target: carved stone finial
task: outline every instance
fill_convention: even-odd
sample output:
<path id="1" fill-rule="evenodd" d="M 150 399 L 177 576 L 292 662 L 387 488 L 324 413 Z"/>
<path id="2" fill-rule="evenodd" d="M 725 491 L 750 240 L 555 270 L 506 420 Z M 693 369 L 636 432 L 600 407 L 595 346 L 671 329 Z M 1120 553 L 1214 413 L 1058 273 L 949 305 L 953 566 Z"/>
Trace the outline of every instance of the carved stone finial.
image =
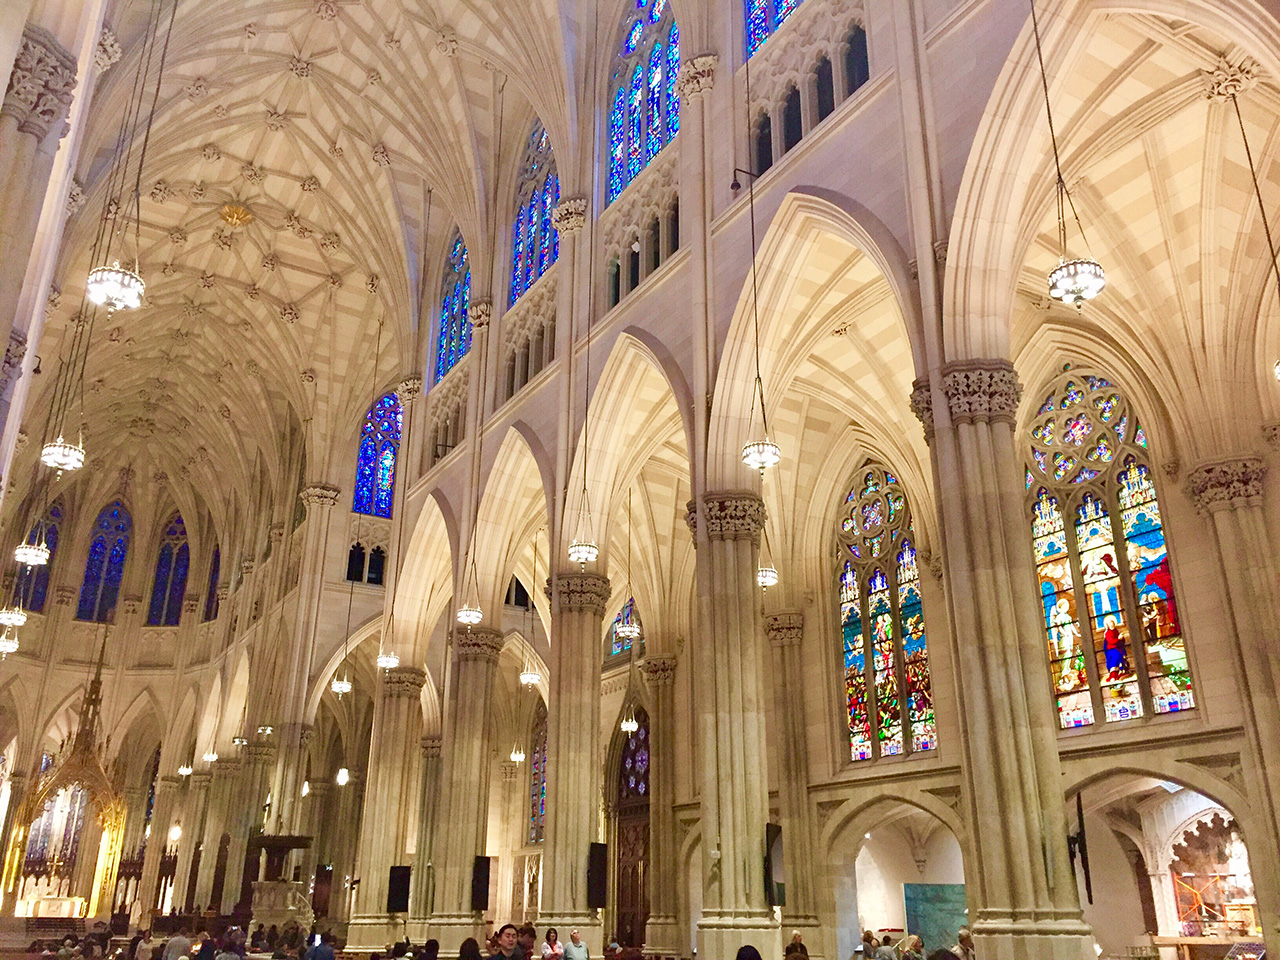
<path id="1" fill-rule="evenodd" d="M 677 89 L 683 99 L 687 100 L 694 96 L 708 91 L 713 87 L 718 60 L 718 56 L 707 54 L 686 60 L 680 67 L 676 83 Z"/>
<path id="2" fill-rule="evenodd" d="M 932 401 L 932 395 L 928 381 L 924 380 L 914 380 L 909 400 L 910 408 L 914 414 L 923 426 L 926 442 L 931 442 L 934 434 L 934 423 Z"/>
<path id="3" fill-rule="evenodd" d="M 340 491 L 337 487 L 323 483 L 314 483 L 305 487 L 299 497 L 306 506 L 333 506 L 337 501 Z"/>
<path id="4" fill-rule="evenodd" d="M 639 666 L 646 680 L 650 686 L 670 686 L 674 683 L 677 664 L 677 658 L 673 656 L 646 656 Z"/>
<path id="5" fill-rule="evenodd" d="M 423 670 L 413 666 L 403 665 L 386 670 L 383 682 L 384 693 L 387 697 L 417 699 L 426 680 L 426 676 Z"/>
<path id="6" fill-rule="evenodd" d="M 1188 474 L 1185 484 L 1186 492 L 1201 511 L 1212 512 L 1261 503 L 1266 466 L 1260 458 L 1247 456 L 1204 463 L 1198 466 Z"/>
<path id="7" fill-rule="evenodd" d="M 767 513 L 762 499 L 752 492 L 728 492 L 724 493 L 707 493 L 702 500 L 702 517 L 707 526 L 707 534 L 710 540 L 728 540 L 747 539 L 758 541 L 767 517 Z"/>
<path id="8" fill-rule="evenodd" d="M 474 328 L 480 328 L 485 326 L 489 323 L 492 313 L 492 304 L 490 300 L 486 299 L 475 299 L 471 301 L 469 309 L 469 316 Z"/>
<path id="9" fill-rule="evenodd" d="M 555 582 L 560 608 L 564 610 L 586 610 L 603 617 L 611 591 L 609 578 L 597 574 L 573 572 L 556 574 Z"/>
<path id="10" fill-rule="evenodd" d="M 480 661 L 496 664 L 503 646 L 503 637 L 499 631 L 480 627 L 458 630 L 455 641 L 459 662 Z"/>
<path id="11" fill-rule="evenodd" d="M 771 644 L 779 647 L 797 645 L 801 643 L 803 636 L 804 614 L 798 611 L 785 611 L 764 617 L 766 633 Z"/>
<path id="12" fill-rule="evenodd" d="M 104 72 L 121 59 L 122 53 L 122 48 L 116 36 L 110 28 L 104 25 L 94 52 L 94 62 L 99 72 Z"/>
<path id="13" fill-rule="evenodd" d="M 410 375 L 401 380 L 397 392 L 402 403 L 406 403 L 411 402 L 421 395 L 423 383 L 422 377 L 417 375 Z"/>
<path id="14" fill-rule="evenodd" d="M 1212 70 L 1201 71 L 1205 82 L 1205 98 L 1218 102 L 1225 102 L 1246 92 L 1254 87 L 1259 80 L 1260 68 L 1256 62 L 1246 57 L 1240 64 L 1231 64 L 1224 55 L 1220 55 L 1217 67 Z"/>
<path id="15" fill-rule="evenodd" d="M 1012 364 L 1002 359 L 957 361 L 943 367 L 944 389 L 947 396 L 952 420 L 957 423 L 1000 421 L 1014 422 L 1022 388 Z"/>
<path id="16" fill-rule="evenodd" d="M 587 200 L 583 197 L 571 197 L 563 200 L 556 206 L 553 212 L 553 224 L 560 233 L 579 231 L 585 225 L 587 205 Z"/>

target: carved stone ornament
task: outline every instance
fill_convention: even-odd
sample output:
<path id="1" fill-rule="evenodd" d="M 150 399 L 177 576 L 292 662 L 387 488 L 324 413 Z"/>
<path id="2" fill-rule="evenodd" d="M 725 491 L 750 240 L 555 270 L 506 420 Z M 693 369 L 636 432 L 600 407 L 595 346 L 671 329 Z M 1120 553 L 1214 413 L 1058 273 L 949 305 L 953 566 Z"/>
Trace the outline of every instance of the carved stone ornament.
<path id="1" fill-rule="evenodd" d="M 300 494 L 300 498 L 305 506 L 333 506 L 337 501 L 340 491 L 337 487 L 322 483 L 313 483 L 305 487 Z"/>
<path id="2" fill-rule="evenodd" d="M 76 84 L 76 58 L 62 47 L 50 31 L 28 23 L 23 32 L 20 45 L 0 112 L 17 118 L 19 131 L 43 140 L 55 124 L 62 124 L 67 118 Z"/>
<path id="3" fill-rule="evenodd" d="M 425 672 L 417 667 L 404 665 L 386 670 L 383 682 L 383 688 L 386 696 L 396 698 L 417 699 L 426 680 Z"/>
<path id="4" fill-rule="evenodd" d="M 674 683 L 677 665 L 677 658 L 673 656 L 647 656 L 640 664 L 640 669 L 650 686 L 670 686 Z"/>
<path id="5" fill-rule="evenodd" d="M 1260 503 L 1267 466 L 1258 457 L 1243 457 L 1205 463 L 1198 466 L 1189 473 L 1185 485 L 1186 491 L 1201 511 L 1209 512 Z"/>
<path id="6" fill-rule="evenodd" d="M 1225 102 L 1250 90 L 1257 84 L 1259 77 L 1259 65 L 1251 59 L 1246 58 L 1238 65 L 1230 63 L 1224 55 L 1220 55 L 1218 65 L 1212 70 L 1201 71 L 1205 84 L 1205 95 L 1207 99 L 1219 102 Z"/>
<path id="7" fill-rule="evenodd" d="M 503 637 L 499 631 L 479 627 L 459 630 L 454 637 L 458 658 L 460 662 L 475 661 L 485 662 L 496 664 L 503 645 Z"/>
<path id="8" fill-rule="evenodd" d="M 441 754 L 442 738 L 437 735 L 428 735 L 421 738 L 421 746 L 424 759 L 428 759 L 439 758 Z"/>
<path id="9" fill-rule="evenodd" d="M 706 524 L 708 537 L 712 540 L 732 540 L 743 539 L 758 540 L 767 516 L 763 500 L 752 492 L 708 494 L 702 498 L 702 518 Z"/>
<path id="10" fill-rule="evenodd" d="M 474 328 L 484 327 L 489 323 L 492 315 L 492 302 L 486 299 L 475 299 L 471 301 L 469 309 L 469 317 Z"/>
<path id="11" fill-rule="evenodd" d="M 801 642 L 803 635 L 804 615 L 796 610 L 769 615 L 764 618 L 766 631 L 770 643 L 776 646 L 788 646 L 797 645 Z"/>
<path id="12" fill-rule="evenodd" d="M 458 45 L 458 41 L 456 35 L 451 32 L 446 32 L 441 33 L 436 43 L 436 49 L 442 54 L 447 57 L 452 57 L 456 56 Z"/>
<path id="13" fill-rule="evenodd" d="M 554 226 L 561 233 L 578 231 L 584 226 L 586 218 L 587 200 L 583 197 L 571 197 L 563 200 L 555 207 L 552 218 Z"/>
<path id="14" fill-rule="evenodd" d="M 27 343 L 26 338 L 20 331 L 13 329 L 10 333 L 8 342 L 0 366 L 0 396 L 6 396 L 10 388 L 17 378 L 26 352 Z"/>
<path id="15" fill-rule="evenodd" d="M 87 199 L 82 186 L 78 180 L 73 179 L 68 194 L 66 208 L 66 216 L 70 217 L 79 209 L 83 206 Z"/>
<path id="16" fill-rule="evenodd" d="M 291 57 L 289 64 L 289 70 L 294 76 L 302 79 L 309 78 L 311 74 L 312 65 L 310 61 L 295 55 Z"/>
<path id="17" fill-rule="evenodd" d="M 917 380 L 913 382 L 909 401 L 910 409 L 923 426 L 925 435 L 927 441 L 932 438 L 934 431 L 934 423 L 932 403 L 932 394 L 928 382 L 923 380 Z"/>
<path id="18" fill-rule="evenodd" d="M 123 597 L 122 604 L 123 608 L 126 613 L 131 615 L 136 614 L 141 610 L 142 604 L 142 597 L 139 595 L 132 595 Z"/>
<path id="19" fill-rule="evenodd" d="M 693 96 L 710 90 L 713 86 L 718 59 L 715 55 L 708 54 L 692 58 L 684 62 L 680 67 L 676 83 L 676 87 L 682 98 L 686 100 Z"/>
<path id="20" fill-rule="evenodd" d="M 402 403 L 407 403 L 412 401 L 421 395 L 423 383 L 422 376 L 412 375 L 401 380 L 397 390 Z"/>
<path id="21" fill-rule="evenodd" d="M 946 365 L 943 369 L 944 386 L 953 422 L 960 423 L 999 421 L 1014 423 L 1022 389 L 1012 364 L 1005 359 L 960 361 Z"/>
<path id="22" fill-rule="evenodd" d="M 78 592 L 77 587 L 66 585 L 60 585 L 55 588 L 55 601 L 58 606 L 69 606 L 76 599 Z"/>
<path id="23" fill-rule="evenodd" d="M 602 618 L 611 593 L 610 583 L 607 577 L 589 573 L 563 573 L 556 576 L 556 588 L 558 592 L 559 603 L 561 610 L 589 610 Z"/>
<path id="24" fill-rule="evenodd" d="M 1263 425 L 1262 430 L 1263 436 L 1268 445 L 1274 448 L 1280 448 L 1280 422 L 1270 422 Z"/>
<path id="25" fill-rule="evenodd" d="M 391 166 L 391 156 L 389 151 L 385 144 L 380 142 L 374 146 L 372 153 L 374 161 L 380 166 L 385 168 Z"/>
<path id="26" fill-rule="evenodd" d="M 122 48 L 116 36 L 110 28 L 104 25 L 101 31 L 94 55 L 94 62 L 99 72 L 104 72 L 121 59 L 122 53 Z"/>

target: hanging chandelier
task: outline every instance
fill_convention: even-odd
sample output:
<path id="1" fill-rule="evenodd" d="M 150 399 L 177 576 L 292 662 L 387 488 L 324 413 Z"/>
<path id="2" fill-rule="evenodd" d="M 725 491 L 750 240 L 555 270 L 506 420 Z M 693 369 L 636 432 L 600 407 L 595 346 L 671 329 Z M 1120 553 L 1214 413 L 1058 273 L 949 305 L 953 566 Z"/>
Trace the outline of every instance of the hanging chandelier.
<path id="1" fill-rule="evenodd" d="M 468 627 L 478 625 L 483 621 L 483 613 L 479 606 L 468 603 L 464 603 L 458 610 L 456 616 L 457 622 Z"/>
<path id="2" fill-rule="evenodd" d="M 1034 0 L 1029 0 L 1038 63 L 1041 77 L 1056 174 L 1056 194 L 1059 264 L 1048 273 L 1048 290 L 1052 299 L 1081 309 L 1086 301 L 1093 299 L 1102 292 L 1106 284 L 1105 272 L 1100 264 L 1090 257 L 1074 258 L 1067 253 L 1067 213 L 1068 207 L 1083 240 L 1087 243 L 1082 225 L 1063 176 L 1051 107 L 1049 91 L 1037 15 Z"/>
<path id="3" fill-rule="evenodd" d="M 56 440 L 46 443 L 43 447 L 41 453 L 41 461 L 47 466 L 62 472 L 68 472 L 78 470 L 83 466 L 85 459 L 85 452 L 82 439 L 79 443 L 69 443 L 60 432 Z"/>
<path id="4" fill-rule="evenodd" d="M 10 633 L 10 628 L 6 627 L 0 635 L 0 659 L 6 658 L 8 654 L 15 653 L 19 648 L 19 642 L 15 634 Z"/>
<path id="5" fill-rule="evenodd" d="M 376 660 L 377 668 L 385 670 L 390 670 L 398 667 L 400 663 L 400 659 L 396 653 L 387 651 L 379 654 Z"/>
<path id="6" fill-rule="evenodd" d="M 187 777 L 193 773 L 193 767 L 189 764 L 182 764 L 177 769 L 178 776 Z"/>
<path id="7" fill-rule="evenodd" d="M 86 295 L 93 304 L 106 307 L 109 312 L 120 310 L 133 310 L 141 305 L 145 291 L 145 283 L 137 271 L 136 261 L 132 270 L 121 266 L 118 260 L 114 260 L 110 266 L 102 266 L 95 268 L 89 273 L 86 284 Z"/>
<path id="8" fill-rule="evenodd" d="M 620 723 L 620 727 L 621 731 L 627 734 L 632 734 L 638 731 L 639 725 L 635 715 L 634 708 L 628 705 L 627 711 Z"/>
<path id="9" fill-rule="evenodd" d="M 615 632 L 618 637 L 633 641 L 640 638 L 642 630 L 639 624 L 629 619 L 629 615 L 624 615 L 624 619 L 615 625 Z"/>
<path id="10" fill-rule="evenodd" d="M 249 742 L 248 738 L 241 734 L 233 737 L 233 745 L 240 747 L 247 746 Z"/>
<path id="11" fill-rule="evenodd" d="M 598 546 L 595 541 L 588 536 L 587 538 L 579 538 L 572 541 L 568 549 L 568 555 L 571 562 L 578 563 L 584 570 L 587 563 L 591 563 L 597 560 L 599 552 Z"/>
<path id="12" fill-rule="evenodd" d="M 15 604 L 14 606 L 0 609 L 0 626 L 17 628 L 23 626 L 27 621 L 27 612 L 19 605 Z"/>
<path id="13" fill-rule="evenodd" d="M 532 687 L 540 682 L 541 676 L 539 672 L 531 667 L 526 667 L 519 676 L 520 683 L 526 687 Z"/>
<path id="14" fill-rule="evenodd" d="M 38 543 L 21 543 L 14 549 L 14 558 L 17 563 L 29 566 L 44 566 L 48 564 L 51 552 L 44 539 L 42 530 Z"/>
<path id="15" fill-rule="evenodd" d="M 766 435 L 763 439 L 750 441 L 742 447 L 742 462 L 752 469 L 758 470 L 763 478 L 765 471 L 777 465 L 781 459 L 781 449 Z"/>
<path id="16" fill-rule="evenodd" d="M 340 698 L 344 695 L 351 693 L 353 686 L 349 679 L 345 675 L 341 678 L 335 676 L 330 685 L 332 692 Z"/>
<path id="17" fill-rule="evenodd" d="M 350 773 L 348 768 L 344 766 L 338 769 L 335 776 L 336 785 L 343 786 L 347 785 L 350 779 Z"/>
<path id="18" fill-rule="evenodd" d="M 762 563 L 758 568 L 757 573 L 757 584 L 762 588 L 766 589 L 777 585 L 779 581 L 779 574 L 776 568 L 770 564 L 766 563 Z"/>
<path id="19" fill-rule="evenodd" d="M 212 764 L 218 760 L 218 755 L 216 751 L 212 750 L 204 752 L 201 759 L 204 763 Z"/>
<path id="20" fill-rule="evenodd" d="M 510 755 L 510 760 L 516 764 L 520 764 L 526 759 L 526 755 L 521 746 L 517 743 L 512 749 Z"/>

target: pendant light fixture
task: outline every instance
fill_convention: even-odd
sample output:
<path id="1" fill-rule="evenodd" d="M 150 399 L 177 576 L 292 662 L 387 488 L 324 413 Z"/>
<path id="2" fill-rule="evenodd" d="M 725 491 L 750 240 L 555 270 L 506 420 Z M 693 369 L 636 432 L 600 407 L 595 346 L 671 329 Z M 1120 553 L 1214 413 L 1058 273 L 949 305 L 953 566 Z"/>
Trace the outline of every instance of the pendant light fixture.
<path id="1" fill-rule="evenodd" d="M 620 727 L 621 731 L 629 735 L 638 731 L 639 725 L 635 713 L 634 706 L 629 704 L 620 723 Z"/>
<path id="2" fill-rule="evenodd" d="M 348 643 L 351 616 L 354 594 L 354 580 L 349 590 L 349 601 L 346 622 L 346 627 L 343 638 L 343 655 L 341 664 L 342 674 L 340 679 L 336 670 L 330 685 L 330 689 L 340 700 L 342 696 L 351 693 L 353 687 L 347 671 Z"/>
<path id="3" fill-rule="evenodd" d="M 177 772 L 180 777 L 190 777 L 194 771 L 192 764 L 182 764 L 177 768 Z"/>
<path id="4" fill-rule="evenodd" d="M 2 633 L 0 633 L 0 659 L 6 658 L 8 654 L 15 653 L 19 648 L 19 643 L 16 635 L 10 627 L 5 627 Z"/>
<path id="5" fill-rule="evenodd" d="M 203 752 L 202 759 L 205 763 L 212 764 L 218 760 L 218 754 L 213 749 Z"/>
<path id="6" fill-rule="evenodd" d="M 534 606 L 532 590 L 529 594 L 528 627 L 526 643 L 525 662 L 519 679 L 523 687 L 531 689 L 541 681 L 541 676 L 533 662 L 530 650 L 534 637 L 536 612 Z M 533 539 L 533 563 L 532 584 L 537 585 L 538 556 L 537 545 L 537 533 Z"/>
<path id="7" fill-rule="evenodd" d="M 779 581 L 779 574 L 771 559 L 771 551 L 769 545 L 767 526 L 763 531 L 763 546 L 758 564 L 757 577 L 757 584 L 764 590 L 777 585 Z"/>
<path id="8" fill-rule="evenodd" d="M 1073 258 L 1068 254 L 1066 214 L 1068 207 L 1087 250 L 1087 242 L 1082 225 L 1063 176 L 1053 120 L 1046 71 L 1044 63 L 1038 19 L 1034 0 L 1029 0 L 1037 57 L 1043 90 L 1056 174 L 1056 201 L 1059 255 L 1059 263 L 1048 275 L 1049 294 L 1055 300 L 1082 308 L 1085 301 L 1095 298 L 1103 291 L 1106 281 L 1103 267 L 1091 257 Z"/>
<path id="9" fill-rule="evenodd" d="M 588 481 L 589 471 L 590 386 L 591 312 L 587 311 L 585 318 L 585 340 L 583 384 L 582 483 L 582 499 L 580 504 L 575 535 L 568 548 L 569 562 L 577 563 L 584 572 L 586 564 L 595 562 L 599 555 L 599 548 L 592 534 L 592 518 L 589 501 Z M 589 252 L 589 260 L 594 261 L 594 235 Z M 593 263 L 588 262 L 588 272 L 593 268 Z"/>
<path id="10" fill-rule="evenodd" d="M 381 630 L 379 636 L 379 651 L 375 661 L 378 669 L 389 670 L 399 666 L 400 660 L 397 654 L 386 646 L 387 636 L 393 636 L 397 576 L 393 573 L 390 589 L 392 590 L 391 607 L 385 629 Z M 384 318 L 380 317 L 378 321 L 378 327 L 376 339 L 372 394 L 369 409 L 373 409 L 380 399 L 379 382 L 379 371 L 381 367 L 381 346 Z M 397 557 L 394 562 L 398 565 L 398 558 L 403 546 L 400 539 L 403 531 L 403 503 L 396 516 L 397 530 L 395 541 L 397 548 Z M 403 422 L 404 408 L 397 394 L 397 403 L 401 403 L 401 417 Z M 402 446 L 408 447 L 407 437 L 402 436 Z M 394 492 L 392 502 L 394 511 Z"/>
<path id="11" fill-rule="evenodd" d="M 509 757 L 511 761 L 517 764 L 521 764 L 526 759 L 526 755 L 519 743 L 517 742 L 513 747 Z"/>
<path id="12" fill-rule="evenodd" d="M 626 592 L 628 598 L 623 607 L 621 619 L 616 623 L 614 628 L 616 636 L 625 639 L 630 647 L 642 635 L 642 629 L 634 607 L 634 598 L 631 575 L 632 523 L 632 491 L 629 486 L 628 491 L 627 524 L 627 585 Z"/>

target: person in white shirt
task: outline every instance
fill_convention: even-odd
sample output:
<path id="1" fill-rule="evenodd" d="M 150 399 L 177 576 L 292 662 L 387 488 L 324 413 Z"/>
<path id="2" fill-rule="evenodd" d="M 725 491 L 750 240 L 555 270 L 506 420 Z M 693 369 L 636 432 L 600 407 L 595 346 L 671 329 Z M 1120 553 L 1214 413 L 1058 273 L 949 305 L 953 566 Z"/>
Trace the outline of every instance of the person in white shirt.
<path id="1" fill-rule="evenodd" d="M 189 930 L 183 925 L 178 930 L 166 943 L 160 960 L 185 960 L 190 955 L 192 943 L 187 935 Z"/>

